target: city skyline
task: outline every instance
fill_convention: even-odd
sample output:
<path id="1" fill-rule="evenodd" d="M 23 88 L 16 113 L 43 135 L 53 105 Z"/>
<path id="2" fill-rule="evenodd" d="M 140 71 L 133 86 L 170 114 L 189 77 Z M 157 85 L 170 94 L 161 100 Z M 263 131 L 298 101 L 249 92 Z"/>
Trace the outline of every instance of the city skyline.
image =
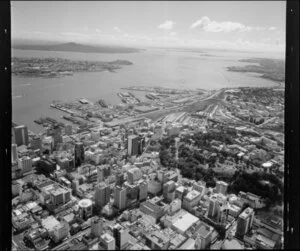
<path id="1" fill-rule="evenodd" d="M 235 1 L 231 2 L 221 2 L 217 1 L 211 2 L 204 1 L 196 2 L 167 2 L 153 2 L 149 1 L 141 2 L 120 2 L 116 1 L 110 2 L 105 1 L 97 2 L 47 2 L 12 2 L 12 41 L 23 39 L 63 42 L 73 42 L 89 44 L 103 44 L 145 47 L 190 47 L 218 49 L 285 52 L 285 31 L 286 1 L 259 1 L 254 4 L 250 1 L 242 2 Z"/>

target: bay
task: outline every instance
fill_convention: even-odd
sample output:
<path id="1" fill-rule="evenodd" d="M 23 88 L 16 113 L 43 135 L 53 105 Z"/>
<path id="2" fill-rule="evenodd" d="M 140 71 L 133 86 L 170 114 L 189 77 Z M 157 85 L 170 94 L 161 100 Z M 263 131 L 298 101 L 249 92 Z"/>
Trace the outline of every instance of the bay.
<path id="1" fill-rule="evenodd" d="M 211 51 L 203 54 L 198 52 L 158 49 L 150 49 L 137 53 L 124 53 L 118 54 L 96 53 L 56 52 L 46 51 L 16 50 L 12 50 L 12 56 L 19 57 L 56 57 L 77 60 L 111 61 L 119 59 L 132 61 L 133 65 L 124 66 L 114 73 L 108 72 L 92 72 L 76 73 L 72 76 L 67 76 L 60 78 L 32 78 L 16 76 L 12 76 L 12 115 L 14 123 L 27 125 L 30 130 L 34 132 L 40 132 L 43 128 L 32 121 L 42 116 L 49 116 L 64 122 L 67 122 L 59 118 L 64 114 L 49 107 L 53 100 L 72 101 L 80 98 L 84 98 L 94 101 L 103 98 L 107 103 L 114 104 L 120 103 L 120 99 L 117 95 L 118 92 L 123 91 L 119 88 L 131 86 L 154 86 L 184 89 L 217 89 L 227 87 L 235 87 L 248 86 L 253 87 L 272 86 L 277 83 L 267 79 L 263 79 L 251 74 L 227 71 L 225 67 L 232 66 L 242 66 L 249 63 L 237 62 L 241 59 L 256 57 L 264 57 L 260 54 L 237 52 Z M 140 92 L 138 96 L 144 96 Z"/>

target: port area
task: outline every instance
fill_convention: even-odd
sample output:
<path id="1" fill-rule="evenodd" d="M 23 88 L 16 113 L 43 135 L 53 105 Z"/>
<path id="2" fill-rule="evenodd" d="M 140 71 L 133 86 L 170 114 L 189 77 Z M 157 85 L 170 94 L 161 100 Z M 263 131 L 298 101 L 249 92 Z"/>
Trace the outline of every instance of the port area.
<path id="1" fill-rule="evenodd" d="M 82 97 L 74 101 L 69 102 L 55 101 L 50 105 L 51 108 L 59 110 L 65 113 L 61 118 L 78 126 L 91 126 L 96 123 L 103 125 L 105 124 L 109 127 L 113 127 L 132 120 L 149 119 L 155 121 L 162 118 L 168 114 L 182 111 L 188 114 L 201 110 L 205 110 L 210 104 L 210 98 L 220 94 L 220 91 L 186 90 L 181 90 L 157 87 L 128 87 L 132 92 L 129 91 L 117 93 L 121 100 L 120 104 L 114 105 L 108 104 L 105 100 L 100 99 L 94 103 L 86 98 Z M 45 126 L 51 124 L 60 123 L 53 119 L 42 118 L 34 120 L 36 123 Z M 136 91 L 144 91 L 144 97 L 132 94 Z M 60 126 L 64 126 L 62 122 Z"/>
<path id="2" fill-rule="evenodd" d="M 227 88 L 216 90 L 183 90 L 155 87 L 137 87 L 128 87 L 127 90 L 144 92 L 144 98 L 138 98 L 131 92 L 121 92 L 117 94 L 121 99 L 127 98 L 128 102 L 115 105 L 108 104 L 103 99 L 93 102 L 85 98 L 80 98 L 71 102 L 53 102 L 50 107 L 67 113 L 61 118 L 80 127 L 84 126 L 91 127 L 96 124 L 101 126 L 114 127 L 140 120 L 146 119 L 150 119 L 157 122 L 176 123 L 180 122 L 185 124 L 196 123 L 200 126 L 205 126 L 205 121 L 211 120 L 223 123 L 229 123 L 238 126 L 246 125 L 251 127 L 264 129 L 268 128 L 281 130 L 280 125 L 280 116 L 271 116 L 261 119 L 265 116 L 260 109 L 256 109 L 252 108 L 251 111 L 243 111 L 244 114 L 251 114 L 246 118 L 241 112 L 241 104 L 236 105 L 236 101 L 232 100 L 233 95 L 239 95 L 240 89 L 236 89 L 237 93 Z M 56 123 L 46 118 L 43 120 L 36 120 L 35 122 L 44 125 Z M 154 97 L 150 99 L 145 96 L 149 94 Z M 270 107 L 268 114 L 274 113 Z"/>

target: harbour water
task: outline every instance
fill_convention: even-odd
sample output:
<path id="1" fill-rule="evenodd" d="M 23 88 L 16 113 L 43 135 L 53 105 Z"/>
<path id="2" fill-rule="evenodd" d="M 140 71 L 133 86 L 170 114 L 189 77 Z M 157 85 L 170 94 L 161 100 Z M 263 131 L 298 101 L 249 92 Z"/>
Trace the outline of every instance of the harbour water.
<path id="1" fill-rule="evenodd" d="M 117 95 L 121 87 L 136 86 L 154 86 L 185 89 L 217 89 L 225 87 L 256 86 L 274 86 L 275 82 L 257 77 L 256 75 L 245 73 L 230 72 L 226 70 L 226 66 L 233 66 L 246 65 L 238 60 L 242 59 L 256 57 L 265 57 L 260 54 L 254 54 L 235 52 L 219 52 L 215 51 L 208 54 L 202 54 L 198 52 L 194 52 L 158 49 L 151 49 L 138 53 L 127 53 L 117 54 L 95 53 L 58 52 L 42 51 L 18 50 L 12 50 L 12 56 L 21 57 L 56 57 L 77 60 L 89 60 L 110 61 L 121 59 L 132 61 L 133 65 L 124 66 L 114 73 L 108 72 L 96 72 L 76 73 L 72 76 L 67 76 L 60 78 L 27 78 L 16 76 L 12 76 L 12 103 L 13 109 L 12 114 L 14 122 L 27 125 L 34 132 L 40 132 L 43 128 L 32 121 L 42 116 L 50 116 L 64 122 L 60 117 L 65 114 L 50 107 L 53 100 L 70 101 L 81 98 L 85 98 L 92 101 L 102 98 L 109 104 L 116 104 L 122 102 Z"/>

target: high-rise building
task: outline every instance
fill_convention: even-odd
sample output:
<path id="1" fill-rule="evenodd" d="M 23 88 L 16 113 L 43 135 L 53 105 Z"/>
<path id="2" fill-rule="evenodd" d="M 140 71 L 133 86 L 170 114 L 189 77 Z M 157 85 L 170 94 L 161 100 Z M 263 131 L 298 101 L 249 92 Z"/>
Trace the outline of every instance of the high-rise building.
<path id="1" fill-rule="evenodd" d="M 102 247 L 106 250 L 115 250 L 115 241 L 114 236 L 113 238 L 110 234 L 106 233 L 102 235 L 101 236 L 100 240 L 101 240 L 99 245 L 102 246 L 98 248 L 101 250 L 103 250 Z"/>
<path id="2" fill-rule="evenodd" d="M 148 193 L 148 185 L 147 181 L 143 180 L 142 179 L 139 183 L 139 197 L 138 197 L 140 201 L 143 200 L 147 199 Z"/>
<path id="3" fill-rule="evenodd" d="M 53 232 L 53 239 L 55 243 L 60 242 L 58 241 L 62 240 L 68 236 L 69 232 L 69 224 L 66 222 L 64 222 L 59 224 L 55 226 L 54 225 Z"/>
<path id="4" fill-rule="evenodd" d="M 171 180 L 171 181 L 166 182 L 163 186 L 163 194 L 164 198 L 168 200 L 169 201 L 173 201 L 171 200 L 175 198 L 175 191 L 176 187 L 175 186 L 175 182 Z M 174 198 L 172 198 L 172 194 L 171 196 L 172 193 Z"/>
<path id="5" fill-rule="evenodd" d="M 122 186 L 124 182 L 124 173 L 120 172 L 117 172 L 115 177 L 116 179 L 115 185 L 118 186 Z"/>
<path id="6" fill-rule="evenodd" d="M 99 237 L 101 237 L 103 230 L 103 221 L 100 217 L 96 216 L 94 216 L 91 220 L 91 232 L 94 236 Z"/>
<path id="7" fill-rule="evenodd" d="M 16 163 L 18 159 L 17 145 L 16 144 L 12 144 L 11 149 L 11 161 L 12 163 Z"/>
<path id="8" fill-rule="evenodd" d="M 86 220 L 90 217 L 92 216 L 92 201 L 89 199 L 84 199 L 80 200 L 78 204 L 79 208 L 79 213 L 81 218 L 85 220 Z"/>
<path id="9" fill-rule="evenodd" d="M 32 168 L 32 160 L 31 158 L 27 156 L 24 156 L 18 160 L 18 166 L 22 171 L 23 172 L 27 172 L 31 170 Z"/>
<path id="10" fill-rule="evenodd" d="M 240 238 L 244 238 L 242 237 L 252 228 L 252 224 L 254 219 L 254 211 L 252 208 L 248 207 L 239 215 L 237 222 L 236 236 Z"/>
<path id="11" fill-rule="evenodd" d="M 226 182 L 221 181 L 217 181 L 216 184 L 216 191 L 217 193 L 221 193 L 225 195 L 227 191 L 228 185 Z"/>
<path id="12" fill-rule="evenodd" d="M 146 143 L 145 138 L 145 137 L 141 135 L 140 137 L 139 135 L 138 146 L 138 153 L 139 155 L 142 154 L 145 148 Z"/>
<path id="13" fill-rule="evenodd" d="M 75 167 L 77 167 L 81 165 L 84 161 L 84 147 L 82 142 L 76 142 L 75 145 Z"/>
<path id="14" fill-rule="evenodd" d="M 138 154 L 139 140 L 138 136 L 136 135 L 129 135 L 128 138 L 128 155 L 133 156 L 137 155 Z"/>
<path id="15" fill-rule="evenodd" d="M 202 222 L 201 226 L 200 227 L 197 232 L 198 232 L 195 244 L 195 249 L 199 249 L 203 250 L 208 249 L 211 243 L 213 229 L 214 228 Z"/>
<path id="16" fill-rule="evenodd" d="M 102 166 L 97 166 L 97 181 L 98 183 L 104 181 L 109 175 L 110 177 L 110 166 L 108 165 L 100 165 Z"/>
<path id="17" fill-rule="evenodd" d="M 117 186 L 115 189 L 114 198 L 114 205 L 120 210 L 122 210 L 126 208 L 127 198 L 126 188 L 121 187 Z"/>
<path id="18" fill-rule="evenodd" d="M 220 216 L 221 209 L 220 207 L 220 203 L 216 197 L 212 197 L 211 199 L 210 197 L 209 204 L 208 213 L 208 217 L 216 221 L 218 221 L 218 220 Z"/>
<path id="19" fill-rule="evenodd" d="M 34 149 L 41 149 L 42 147 L 42 142 L 41 137 L 37 136 L 34 136 L 31 142 L 31 147 Z"/>
<path id="20" fill-rule="evenodd" d="M 183 208 L 187 210 L 188 211 L 192 211 L 194 206 L 195 207 L 198 204 L 201 199 L 201 194 L 197 191 L 195 190 L 191 190 L 191 191 L 187 193 L 183 200 Z"/>
<path id="21" fill-rule="evenodd" d="M 15 142 L 17 145 L 17 146 L 24 145 L 28 145 L 28 131 L 27 127 L 23 125 L 19 125 L 19 126 L 14 127 L 13 134 L 14 134 Z"/>
<path id="22" fill-rule="evenodd" d="M 71 199 L 71 191 L 72 190 L 63 188 L 59 188 L 51 191 L 50 194 L 51 201 L 53 205 L 58 206 L 62 205 L 70 201 Z"/>
<path id="23" fill-rule="evenodd" d="M 135 182 L 136 181 L 137 181 L 142 178 L 142 173 L 140 169 L 136 167 L 135 168 L 131 168 L 131 169 L 127 171 L 127 179 L 130 184 L 134 184 Z"/>
<path id="24" fill-rule="evenodd" d="M 95 205 L 102 208 L 104 206 L 109 202 L 110 198 L 110 188 L 106 183 L 102 182 L 96 187 L 95 194 Z"/>
<path id="25" fill-rule="evenodd" d="M 60 129 L 59 125 L 55 124 L 53 127 L 53 131 L 52 129 L 54 142 L 54 147 L 58 147 L 56 146 L 60 143 L 62 143 L 62 138 L 61 127 Z"/>
<path id="26" fill-rule="evenodd" d="M 121 251 L 128 242 L 129 238 L 129 231 L 128 229 L 124 227 L 119 224 L 116 224 L 113 228 L 113 234 L 115 239 L 116 245 Z"/>

